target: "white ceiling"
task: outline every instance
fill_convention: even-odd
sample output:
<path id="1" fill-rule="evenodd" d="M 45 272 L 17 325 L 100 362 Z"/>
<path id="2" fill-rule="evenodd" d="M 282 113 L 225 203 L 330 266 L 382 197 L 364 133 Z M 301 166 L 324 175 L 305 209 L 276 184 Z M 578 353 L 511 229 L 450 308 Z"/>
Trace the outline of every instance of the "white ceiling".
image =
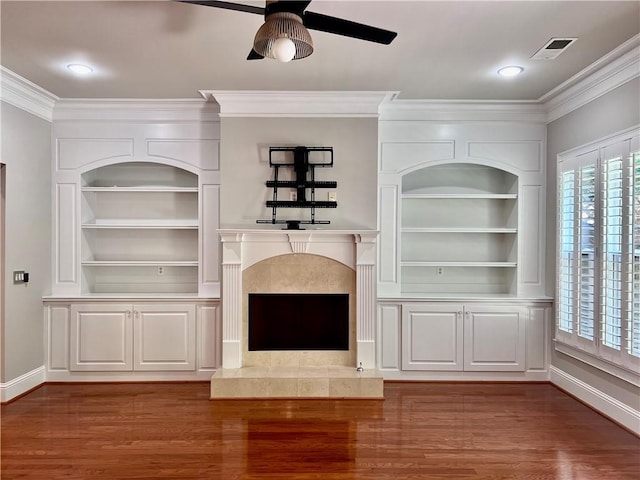
<path id="1" fill-rule="evenodd" d="M 264 19 L 259 15 L 168 1 L 43 1 L 0 1 L 0 64 L 62 98 L 198 98 L 198 90 L 371 90 L 400 91 L 403 99 L 537 100 L 630 39 L 640 33 L 640 1 L 375 1 L 361 0 L 343 1 L 313 0 L 308 10 L 397 31 L 399 36 L 389 47 L 311 30 L 316 50 L 309 58 L 285 64 L 272 60 L 246 61 L 253 37 Z M 530 60 L 531 56 L 552 37 L 579 37 L 578 41 L 553 61 Z M 96 70 L 90 78 L 74 78 L 65 67 L 73 62 L 88 63 Z M 496 69 L 509 63 L 526 68 L 520 78 L 507 80 L 496 77 Z M 265 3 L 246 0 L 237 2 L 261 6 Z"/>

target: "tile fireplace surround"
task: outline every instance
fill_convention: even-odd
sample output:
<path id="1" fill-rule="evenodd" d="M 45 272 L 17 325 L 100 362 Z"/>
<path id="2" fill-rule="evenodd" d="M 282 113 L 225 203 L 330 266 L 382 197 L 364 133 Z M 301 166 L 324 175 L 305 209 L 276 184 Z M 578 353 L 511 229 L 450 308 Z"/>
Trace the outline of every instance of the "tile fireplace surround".
<path id="1" fill-rule="evenodd" d="M 296 230 L 255 229 L 224 229 L 219 231 L 222 242 L 222 366 L 211 379 L 211 399 L 232 398 L 282 397 L 311 398 L 383 398 L 383 382 L 381 374 L 375 367 L 375 349 L 376 285 L 375 268 L 377 230 Z M 248 293 L 349 293 L 349 326 L 350 338 L 348 351 L 248 351 L 247 325 Z M 355 369 L 359 364 L 364 369 L 360 372 Z"/>

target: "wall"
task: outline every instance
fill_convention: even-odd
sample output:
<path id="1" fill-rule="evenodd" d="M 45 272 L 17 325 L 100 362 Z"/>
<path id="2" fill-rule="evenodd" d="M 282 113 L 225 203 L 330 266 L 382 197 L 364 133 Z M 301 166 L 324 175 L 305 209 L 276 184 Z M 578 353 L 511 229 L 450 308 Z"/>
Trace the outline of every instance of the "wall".
<path id="1" fill-rule="evenodd" d="M 5 276 L 3 280 L 5 292 L 1 380 L 4 384 L 39 368 L 44 364 L 43 342 L 43 317 L 42 296 L 50 291 L 51 183 L 51 124 L 47 121 L 37 117 L 6 103 L 1 102 L 2 123 L 1 134 L 1 162 L 6 164 L 6 197 Z M 24 269 L 30 273 L 30 281 L 26 284 L 12 284 L 12 270 Z"/>
<path id="2" fill-rule="evenodd" d="M 640 78 L 636 78 L 584 106 L 548 124 L 547 133 L 547 193 L 549 200 L 547 206 L 547 262 L 548 268 L 547 293 L 552 296 L 555 291 L 556 227 L 556 194 L 557 186 L 556 171 L 557 155 L 562 152 L 599 139 L 640 124 Z M 552 365 L 594 388 L 635 409 L 640 411 L 639 388 L 563 354 L 556 352 L 552 349 Z"/>
<path id="3" fill-rule="evenodd" d="M 331 220 L 331 225 L 322 226 L 327 229 L 353 228 L 376 229 L 377 190 L 377 139 L 378 123 L 376 118 L 243 118 L 231 117 L 221 119 L 221 202 L 220 223 L 222 228 L 257 226 L 256 219 L 271 219 L 271 210 L 265 207 L 265 201 L 271 199 L 272 190 L 265 187 L 265 181 L 273 178 L 273 173 L 268 163 L 268 146 L 331 146 L 334 150 L 334 168 L 316 169 L 316 180 L 337 180 L 337 209 L 316 209 L 316 219 Z M 316 200 L 327 200 L 327 190 L 316 190 Z M 294 212 L 289 209 L 280 209 L 277 218 L 291 216 Z M 291 218 L 309 219 L 309 210 L 297 210 L 300 216 Z M 278 199 L 288 200 L 288 190 L 284 189 Z"/>

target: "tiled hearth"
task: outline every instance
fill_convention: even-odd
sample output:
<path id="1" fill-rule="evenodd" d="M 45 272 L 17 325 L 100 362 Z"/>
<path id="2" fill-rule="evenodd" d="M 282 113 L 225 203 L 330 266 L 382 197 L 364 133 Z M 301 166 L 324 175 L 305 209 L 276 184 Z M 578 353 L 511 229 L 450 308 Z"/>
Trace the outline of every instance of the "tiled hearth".
<path id="1" fill-rule="evenodd" d="M 337 398 L 383 398 L 383 382 L 381 374 L 375 367 L 375 260 L 377 231 L 334 231 L 314 230 L 296 231 L 244 229 L 220 231 L 223 244 L 223 287 L 222 294 L 223 316 L 223 365 L 211 379 L 211 398 L 254 398 L 258 397 Z M 349 293 L 349 351 L 248 351 L 247 305 L 249 293 Z M 362 371 L 356 370 L 359 365 L 363 367 Z"/>
<path id="2" fill-rule="evenodd" d="M 379 372 L 374 369 L 358 372 L 355 368 L 348 366 L 290 367 L 286 366 L 278 367 L 255 366 L 236 369 L 223 369 L 212 378 L 211 398 L 284 398 L 288 397 L 309 398 L 383 398 L 382 379 Z"/>

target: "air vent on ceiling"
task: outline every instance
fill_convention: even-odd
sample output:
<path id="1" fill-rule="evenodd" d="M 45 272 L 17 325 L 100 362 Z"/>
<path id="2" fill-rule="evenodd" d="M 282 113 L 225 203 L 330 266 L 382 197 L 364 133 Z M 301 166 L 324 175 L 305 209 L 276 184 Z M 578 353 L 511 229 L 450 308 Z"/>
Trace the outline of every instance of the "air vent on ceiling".
<path id="1" fill-rule="evenodd" d="M 531 58 L 538 60 L 551 60 L 556 58 L 563 52 L 572 44 L 578 39 L 576 38 L 552 38 L 549 42 L 534 54 Z"/>

